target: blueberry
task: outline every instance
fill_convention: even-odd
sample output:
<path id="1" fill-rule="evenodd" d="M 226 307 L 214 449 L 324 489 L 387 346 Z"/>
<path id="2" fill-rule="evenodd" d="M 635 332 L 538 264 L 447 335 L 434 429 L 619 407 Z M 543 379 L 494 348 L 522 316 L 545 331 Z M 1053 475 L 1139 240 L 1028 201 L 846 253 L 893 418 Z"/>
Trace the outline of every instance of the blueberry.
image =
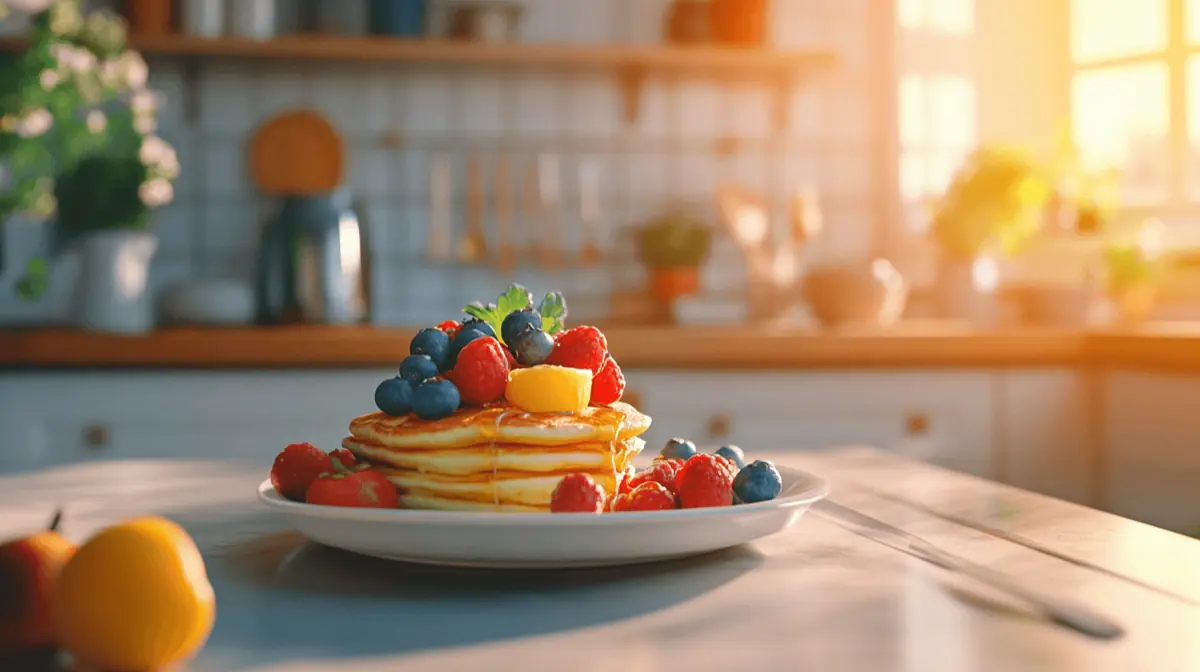
<path id="1" fill-rule="evenodd" d="M 412 411 L 413 396 L 414 392 L 411 384 L 399 377 L 395 377 L 384 381 L 376 388 L 374 399 L 378 409 L 388 415 L 397 417 L 406 415 Z"/>
<path id="2" fill-rule="evenodd" d="M 717 449 L 714 454 L 718 456 L 724 457 L 734 462 L 736 466 L 740 469 L 745 466 L 745 455 L 742 449 L 735 445 L 726 445 Z"/>
<path id="3" fill-rule="evenodd" d="M 692 441 L 677 437 L 669 440 L 661 451 L 661 456 L 667 459 L 676 459 L 687 460 L 696 455 L 698 451 L 695 445 Z"/>
<path id="4" fill-rule="evenodd" d="M 413 392 L 413 412 L 420 418 L 424 420 L 436 420 L 451 416 L 458 409 L 460 402 L 460 395 L 456 386 L 450 381 L 443 379 L 431 379 L 420 383 Z"/>
<path id="5" fill-rule="evenodd" d="M 772 500 L 778 496 L 782 489 L 782 478 L 775 466 L 769 461 L 758 460 L 747 465 L 738 472 L 733 481 L 733 488 L 735 499 L 745 503 L 752 503 Z"/>
<path id="6" fill-rule="evenodd" d="M 548 358 L 554 346 L 553 337 L 529 323 L 515 338 L 512 342 L 512 351 L 517 362 L 523 366 L 533 366 L 541 364 Z"/>
<path id="7" fill-rule="evenodd" d="M 540 314 L 531 308 L 514 311 L 508 314 L 504 319 L 501 326 L 501 335 L 504 343 L 511 347 L 515 347 L 515 343 L 529 324 L 540 330 L 542 326 L 542 319 Z"/>
<path id="8" fill-rule="evenodd" d="M 421 354 L 415 354 L 407 357 L 402 361 L 399 370 L 399 377 L 414 386 L 427 379 L 439 375 L 439 367 L 434 362 L 429 355 Z"/>
<path id="9" fill-rule="evenodd" d="M 458 355 L 465 346 L 471 342 L 480 338 L 488 337 L 487 334 L 473 327 L 468 327 L 464 326 L 455 337 L 452 342 L 446 359 L 445 366 L 446 370 L 452 369 L 456 363 Z"/>
<path id="10" fill-rule="evenodd" d="M 444 371 L 451 343 L 448 334 L 436 328 L 428 328 L 420 330 L 410 343 L 410 355 L 428 355 L 440 370 Z"/>
<path id="11" fill-rule="evenodd" d="M 473 329 L 491 337 L 496 337 L 495 331 L 491 325 L 477 318 L 469 318 L 463 322 L 462 330 Z"/>

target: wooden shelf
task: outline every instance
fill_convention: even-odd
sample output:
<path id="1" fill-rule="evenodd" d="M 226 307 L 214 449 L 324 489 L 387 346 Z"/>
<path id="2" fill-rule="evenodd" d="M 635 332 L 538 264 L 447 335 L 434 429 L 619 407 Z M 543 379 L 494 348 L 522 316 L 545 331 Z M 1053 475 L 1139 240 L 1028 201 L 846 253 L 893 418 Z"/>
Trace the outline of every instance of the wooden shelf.
<path id="1" fill-rule="evenodd" d="M 619 74 L 624 94 L 623 106 L 627 122 L 638 117 L 642 82 L 650 74 L 768 81 L 774 85 L 776 97 L 775 118 L 778 126 L 785 124 L 789 92 L 804 76 L 833 67 L 837 62 L 833 52 L 821 50 L 785 51 L 761 48 L 731 48 L 704 46 L 634 45 L 595 45 L 484 43 L 438 40 L 348 36 L 293 35 L 264 40 L 237 38 L 200 38 L 180 35 L 159 38 L 133 38 L 130 46 L 149 57 L 223 58 L 365 62 L 402 62 L 474 66 L 531 67 L 562 69 L 613 69 Z M 0 49 L 10 51 L 22 48 L 20 40 L 0 40 Z"/>

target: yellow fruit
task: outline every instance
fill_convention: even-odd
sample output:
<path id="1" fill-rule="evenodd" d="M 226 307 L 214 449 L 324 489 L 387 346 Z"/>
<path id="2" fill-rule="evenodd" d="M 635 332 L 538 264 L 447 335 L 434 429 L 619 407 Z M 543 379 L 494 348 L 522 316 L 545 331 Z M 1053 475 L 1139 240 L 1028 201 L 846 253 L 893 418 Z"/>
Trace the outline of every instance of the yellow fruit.
<path id="1" fill-rule="evenodd" d="M 578 412 L 587 407 L 591 396 L 592 373 L 586 369 L 578 369 L 548 365 L 540 365 L 525 369 L 516 369 L 511 372 L 505 394 L 507 401 L 529 412 Z"/>
<path id="2" fill-rule="evenodd" d="M 105 529 L 81 546 L 60 574 L 53 601 L 53 614 L 61 645 L 75 656 L 77 663 L 104 670 L 153 670 L 167 667 L 193 656 L 206 642 L 215 618 L 215 598 L 202 558 L 192 538 L 177 523 L 157 517 L 144 517 Z"/>

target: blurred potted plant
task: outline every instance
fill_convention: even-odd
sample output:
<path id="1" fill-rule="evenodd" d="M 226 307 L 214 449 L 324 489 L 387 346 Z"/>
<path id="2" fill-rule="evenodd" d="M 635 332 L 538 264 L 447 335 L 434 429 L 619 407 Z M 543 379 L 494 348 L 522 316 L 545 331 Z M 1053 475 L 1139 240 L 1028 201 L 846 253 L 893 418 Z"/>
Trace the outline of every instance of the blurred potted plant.
<path id="1" fill-rule="evenodd" d="M 1117 310 L 1117 317 L 1122 323 L 1134 324 L 1144 321 L 1149 315 L 1156 300 L 1165 265 L 1155 245 L 1147 244 L 1145 235 L 1139 241 L 1110 244 L 1104 251 L 1104 263 L 1107 291 Z M 1155 227 L 1143 225 L 1143 231 L 1153 235 Z"/>
<path id="2" fill-rule="evenodd" d="M 0 1 L 0 10 L 34 9 L 26 50 L 0 58 L 0 162 L 9 188 L 0 197 L 0 220 L 8 227 L 23 220 L 44 221 L 59 213 L 58 242 L 81 244 L 83 260 L 77 295 L 80 311 L 93 316 L 92 328 L 130 331 L 135 325 L 116 313 L 109 325 L 100 317 L 102 307 L 122 304 L 116 295 L 103 298 L 97 293 L 103 286 L 125 294 L 133 290 L 129 278 L 143 274 L 150 256 L 130 252 L 155 246 L 146 242 L 148 221 L 146 209 L 170 202 L 179 167 L 175 151 L 155 134 L 158 97 L 146 87 L 149 70 L 140 55 L 126 48 L 125 27 L 120 18 L 105 10 L 82 15 L 79 0 L 46 0 L 30 8 Z M 49 286 L 50 263 L 39 257 L 28 260 L 25 276 L 15 286 L 26 299 L 39 298 Z M 99 282 L 96 273 L 111 276 L 119 270 L 123 275 L 121 284 Z M 141 198 L 140 210 L 126 199 Z M 103 186 L 81 185 L 85 178 Z M 117 238 L 126 241 L 128 247 L 116 244 Z M 90 239 L 109 241 L 88 245 Z"/>
<path id="3" fill-rule="evenodd" d="M 966 303 L 975 301 L 979 293 L 976 276 L 977 262 L 982 255 L 995 253 L 1012 254 L 1037 233 L 1043 222 L 1043 210 L 1049 195 L 1049 187 L 1032 160 L 1016 150 L 999 147 L 984 147 L 973 152 L 955 175 L 936 209 L 931 228 L 931 235 L 943 252 L 941 282 L 945 306 L 953 317 L 972 313 Z"/>
<path id="4" fill-rule="evenodd" d="M 683 213 L 673 213 L 637 230 L 637 240 L 640 258 L 647 269 L 651 296 L 661 304 L 669 304 L 680 297 L 695 293 L 699 285 L 699 270 L 709 252 L 711 241 L 711 229 Z"/>

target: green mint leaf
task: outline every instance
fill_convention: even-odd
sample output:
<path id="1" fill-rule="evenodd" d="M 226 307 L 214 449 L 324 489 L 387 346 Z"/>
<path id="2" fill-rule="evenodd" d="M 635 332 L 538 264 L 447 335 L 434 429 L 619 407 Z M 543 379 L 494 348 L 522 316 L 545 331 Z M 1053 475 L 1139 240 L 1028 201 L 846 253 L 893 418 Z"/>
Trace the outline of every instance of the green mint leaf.
<path id="1" fill-rule="evenodd" d="M 501 320 L 510 313 L 528 308 L 532 306 L 532 295 L 526 288 L 518 284 L 512 284 L 498 299 L 498 307 L 500 314 Z"/>
<path id="2" fill-rule="evenodd" d="M 474 302 L 463 307 L 463 313 L 471 317 L 473 317 L 490 324 L 491 315 L 492 311 L 480 302 Z"/>
<path id="3" fill-rule="evenodd" d="M 538 311 L 542 317 L 542 329 L 548 334 L 553 335 L 565 328 L 565 321 L 568 313 L 566 301 L 562 294 L 557 292 L 548 292 L 539 304 Z"/>

